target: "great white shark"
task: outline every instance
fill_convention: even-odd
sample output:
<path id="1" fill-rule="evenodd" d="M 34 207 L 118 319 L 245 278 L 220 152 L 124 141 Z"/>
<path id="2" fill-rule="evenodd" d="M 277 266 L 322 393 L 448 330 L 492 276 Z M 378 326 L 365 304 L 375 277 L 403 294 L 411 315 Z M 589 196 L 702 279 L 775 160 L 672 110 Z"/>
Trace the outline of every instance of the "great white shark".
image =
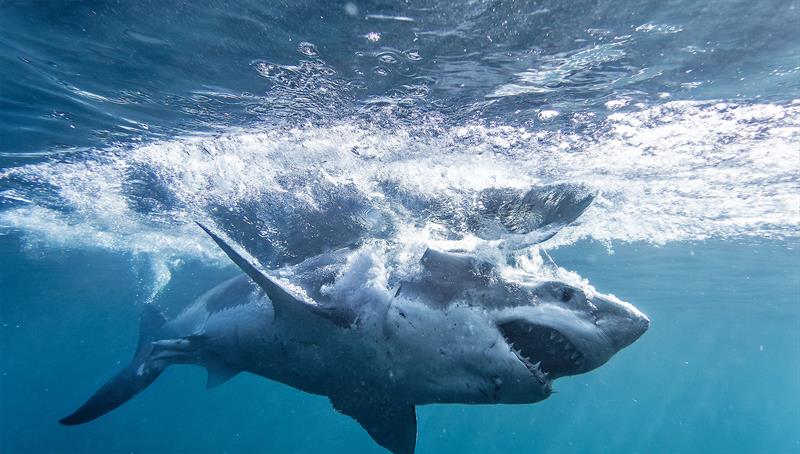
<path id="1" fill-rule="evenodd" d="M 172 320 L 168 320 L 152 305 L 147 305 L 141 315 L 139 344 L 132 361 L 105 384 L 77 410 L 59 422 L 66 425 L 84 424 L 118 407 L 152 383 L 166 367 L 175 364 L 196 364 L 208 368 L 208 387 L 215 387 L 241 372 L 249 372 L 329 399 L 336 410 L 356 420 L 376 442 L 393 453 L 414 453 L 417 435 L 415 406 L 439 403 L 488 404 L 528 404 L 549 398 L 555 378 L 591 372 L 642 335 L 649 327 L 649 319 L 633 306 L 611 295 L 604 295 L 561 281 L 501 272 L 497 264 L 474 253 L 426 248 L 415 271 L 399 282 L 387 297 L 351 298 L 330 292 L 353 253 L 352 247 L 323 253 L 278 270 L 266 270 L 258 261 L 214 229 L 198 224 L 244 273 L 215 286 Z M 587 203 L 578 208 L 562 225 L 580 215 Z"/>

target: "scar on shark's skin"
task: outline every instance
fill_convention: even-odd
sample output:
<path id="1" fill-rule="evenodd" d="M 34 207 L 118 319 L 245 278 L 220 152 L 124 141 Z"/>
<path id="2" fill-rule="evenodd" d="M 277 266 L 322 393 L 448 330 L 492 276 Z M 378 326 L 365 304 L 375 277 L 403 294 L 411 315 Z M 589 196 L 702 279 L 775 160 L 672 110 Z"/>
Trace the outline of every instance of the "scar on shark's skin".
<path id="1" fill-rule="evenodd" d="M 647 331 L 650 320 L 631 305 L 609 295 L 589 294 L 562 281 L 513 280 L 498 272 L 496 266 L 472 254 L 427 249 L 421 257 L 419 271 L 401 282 L 393 297 L 358 305 L 329 296 L 319 289 L 336 281 L 353 250 L 345 248 L 317 256 L 277 273 L 263 269 L 260 264 L 209 227 L 198 224 L 244 273 L 215 286 L 172 320 L 168 320 L 151 304 L 141 314 L 139 343 L 133 359 L 73 413 L 59 421 L 66 425 L 84 424 L 122 405 L 149 385 L 171 364 L 195 364 L 208 368 L 208 388 L 220 385 L 244 370 L 307 392 L 328 397 L 336 410 L 356 420 L 378 444 L 395 453 L 414 453 L 417 435 L 415 406 L 436 403 L 535 403 L 552 394 L 552 382 L 560 377 L 585 373 L 600 366 Z M 497 216 L 496 229 L 503 228 L 512 233 L 546 239 L 579 216 L 588 205 L 585 197 L 525 196 L 504 204 L 502 198 L 509 193 L 501 191 L 489 206 Z M 537 216 L 532 228 L 520 233 L 522 216 Z M 482 230 L 491 240 L 497 229 Z"/>

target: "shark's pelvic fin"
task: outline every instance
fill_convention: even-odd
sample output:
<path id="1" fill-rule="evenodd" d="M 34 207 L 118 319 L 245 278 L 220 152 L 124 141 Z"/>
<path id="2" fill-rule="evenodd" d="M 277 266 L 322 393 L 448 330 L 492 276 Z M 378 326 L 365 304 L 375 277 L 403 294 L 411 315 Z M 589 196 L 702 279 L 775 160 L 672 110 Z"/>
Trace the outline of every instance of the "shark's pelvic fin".
<path id="1" fill-rule="evenodd" d="M 283 312 L 294 313 L 300 308 L 308 312 L 327 319 L 340 326 L 345 327 L 352 326 L 357 316 L 349 307 L 335 307 L 321 306 L 306 296 L 300 295 L 274 277 L 264 271 L 253 261 L 247 258 L 233 247 L 227 243 L 218 235 L 201 223 L 197 222 L 198 226 L 205 231 L 236 265 L 264 290 L 271 300 L 276 310 L 276 314 Z"/>
<path id="2" fill-rule="evenodd" d="M 150 357 L 153 348 L 152 342 L 156 340 L 158 331 L 166 321 L 163 316 L 153 305 L 146 305 L 141 315 L 140 328 L 140 335 L 137 350 L 131 362 L 98 390 L 92 397 L 72 414 L 60 420 L 61 425 L 74 425 L 86 423 L 115 409 L 136 395 L 154 381 L 167 365 L 161 361 L 152 361 Z"/>
<path id="3" fill-rule="evenodd" d="M 377 443 L 395 454 L 413 454 L 415 450 L 417 434 L 416 410 L 414 406 L 383 401 L 354 399 L 355 398 L 335 399 L 331 398 L 331 402 L 336 410 L 351 417 L 359 423 Z"/>

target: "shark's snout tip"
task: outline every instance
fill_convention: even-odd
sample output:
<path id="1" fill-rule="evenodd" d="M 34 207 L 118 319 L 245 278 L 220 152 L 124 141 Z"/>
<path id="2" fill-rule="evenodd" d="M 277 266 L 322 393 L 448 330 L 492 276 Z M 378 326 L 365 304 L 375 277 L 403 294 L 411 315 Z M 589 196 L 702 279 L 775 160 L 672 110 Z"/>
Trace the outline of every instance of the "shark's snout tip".
<path id="1" fill-rule="evenodd" d="M 642 313 L 637 311 L 638 313 L 633 323 L 633 338 L 631 342 L 637 340 L 649 330 L 651 321 L 650 321 L 649 317 Z"/>
<path id="2" fill-rule="evenodd" d="M 645 316 L 639 320 L 639 330 L 638 337 L 640 337 L 649 330 L 650 326 L 650 319 Z"/>

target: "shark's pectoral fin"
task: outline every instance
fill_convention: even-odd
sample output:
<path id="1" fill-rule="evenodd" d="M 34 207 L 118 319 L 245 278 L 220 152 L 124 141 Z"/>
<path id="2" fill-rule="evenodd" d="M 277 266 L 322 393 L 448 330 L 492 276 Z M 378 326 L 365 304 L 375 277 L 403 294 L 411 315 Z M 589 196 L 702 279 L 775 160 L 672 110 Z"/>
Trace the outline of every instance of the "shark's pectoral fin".
<path id="1" fill-rule="evenodd" d="M 394 403 L 384 401 L 351 399 L 337 400 L 331 399 L 334 408 L 341 413 L 350 416 L 360 424 L 378 444 L 395 454 L 414 454 L 417 435 L 417 427 L 415 407 L 411 405 Z"/>
<path id="2" fill-rule="evenodd" d="M 208 377 L 207 382 L 207 389 L 211 389 L 224 383 L 236 376 L 240 371 L 224 365 L 207 366 Z"/>
<path id="3" fill-rule="evenodd" d="M 281 312 L 292 313 L 299 311 L 305 311 L 329 320 L 339 326 L 347 327 L 353 324 L 357 315 L 348 307 L 344 306 L 330 307 L 320 305 L 307 296 L 302 294 L 264 271 L 252 260 L 246 257 L 226 242 L 218 235 L 202 224 L 197 222 L 198 226 L 205 231 L 236 265 L 243 271 L 258 285 L 264 290 L 273 303 L 277 315 Z"/>

